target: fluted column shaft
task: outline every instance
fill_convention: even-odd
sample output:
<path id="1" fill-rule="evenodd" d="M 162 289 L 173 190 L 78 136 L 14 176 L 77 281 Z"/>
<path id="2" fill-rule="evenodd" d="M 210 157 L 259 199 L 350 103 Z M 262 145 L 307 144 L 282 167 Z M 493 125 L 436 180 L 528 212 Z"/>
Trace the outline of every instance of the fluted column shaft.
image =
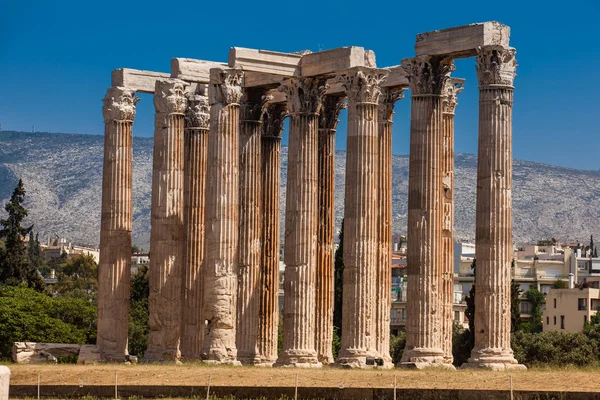
<path id="1" fill-rule="evenodd" d="M 267 108 L 263 123 L 263 135 L 261 140 L 262 174 L 262 233 L 261 242 L 262 246 L 260 284 L 260 300 L 258 320 L 258 349 L 261 364 L 271 365 L 277 361 L 277 350 L 279 318 L 279 260 L 280 238 L 280 182 L 281 178 L 280 157 L 281 135 L 283 124 L 285 105 L 273 105 Z"/>
<path id="2" fill-rule="evenodd" d="M 260 304 L 261 240 L 262 223 L 261 218 L 262 210 L 261 135 L 260 104 L 254 102 L 250 93 L 246 93 L 242 100 L 240 128 L 240 137 L 239 158 L 240 178 L 239 205 L 240 203 L 239 228 L 240 233 L 239 242 L 239 262 L 236 343 L 238 351 L 238 360 L 244 364 L 259 364 L 261 360 L 258 348 L 258 316 Z"/>
<path id="3" fill-rule="evenodd" d="M 154 151 L 152 185 L 150 256 L 149 334 L 148 348 L 144 356 L 144 361 L 178 361 L 180 357 L 181 307 L 184 256 L 183 195 L 184 114 L 186 106 L 186 100 L 183 94 L 185 85 L 182 81 L 169 79 L 156 81 L 154 101 L 156 113 L 155 119 Z"/>
<path id="4" fill-rule="evenodd" d="M 211 119 L 208 143 L 207 164 L 207 183 L 205 216 L 206 220 L 204 262 L 204 302 L 203 313 L 207 323 L 203 345 L 202 358 L 208 362 L 221 363 L 237 363 L 236 334 L 237 279 L 238 265 L 239 199 L 239 106 L 242 93 L 241 84 L 243 74 L 240 70 L 215 68 L 210 70 L 209 98 Z"/>
<path id="5" fill-rule="evenodd" d="M 442 232 L 442 271 L 440 283 L 442 294 L 442 349 L 444 353 L 444 362 L 451 365 L 453 361 L 452 346 L 453 312 L 454 294 L 453 282 L 454 272 L 454 151 L 454 112 L 457 104 L 456 99 L 457 95 L 462 89 L 463 79 L 450 78 L 446 82 L 442 102 L 443 106 L 442 127 L 443 134 L 442 143 L 442 194 L 443 215 Z"/>
<path id="6" fill-rule="evenodd" d="M 407 261 L 408 266 L 406 344 L 401 365 L 420 368 L 443 363 L 441 327 L 441 293 L 440 282 L 442 262 L 442 201 L 441 197 L 442 177 L 441 169 L 442 151 L 442 91 L 451 69 L 452 62 L 431 57 L 402 60 L 402 65 L 407 72 L 412 93 L 408 209 L 408 238 Z"/>
<path id="7" fill-rule="evenodd" d="M 184 359 L 200 359 L 205 325 L 202 315 L 203 297 L 203 275 L 205 194 L 206 182 L 206 163 L 210 114 L 207 96 L 193 94 L 188 97 L 188 104 L 185 116 L 184 151 L 184 208 L 185 242 L 184 271 L 182 300 L 181 341 L 181 354 Z"/>
<path id="8" fill-rule="evenodd" d="M 348 126 L 344 221 L 344 263 L 342 333 L 342 343 L 338 363 L 353 367 L 360 367 L 366 365 L 367 357 L 376 357 L 375 314 L 375 287 L 377 274 L 379 241 L 378 234 L 378 178 L 379 156 L 378 131 L 378 105 L 381 92 L 379 85 L 385 75 L 371 69 L 361 69 L 351 72 L 342 79 L 348 96 Z"/>
<path id="9" fill-rule="evenodd" d="M 325 88 L 321 80 L 313 78 L 293 78 L 285 81 L 280 89 L 286 93 L 288 109 L 290 116 L 290 129 L 286 202 L 284 259 L 286 264 L 284 279 L 284 319 L 283 348 L 276 364 L 295 366 L 320 366 L 315 349 L 315 293 L 316 259 L 318 228 L 318 119 Z"/>
<path id="10" fill-rule="evenodd" d="M 480 95 L 476 219 L 476 254 L 477 262 L 475 306 L 477 311 L 475 317 L 475 344 L 467 366 L 472 366 L 499 369 L 515 368 L 524 369 L 514 358 L 510 343 L 511 314 L 511 302 L 510 289 L 511 281 L 512 237 L 512 127 L 513 83 L 516 67 L 515 50 L 498 46 L 489 46 L 478 49 L 477 68 Z"/>
<path id="11" fill-rule="evenodd" d="M 386 366 L 391 366 L 392 359 L 389 352 L 390 340 L 391 287 L 392 213 L 392 118 L 395 102 L 402 97 L 401 90 L 394 91 L 384 88 L 380 97 L 378 122 L 379 126 L 378 135 L 379 156 L 378 175 L 378 221 L 377 225 L 378 233 L 378 243 L 377 272 L 375 288 L 376 292 L 375 325 L 375 349 L 378 355 L 383 359 Z"/>
<path id="12" fill-rule="evenodd" d="M 316 311 L 315 342 L 318 360 L 324 364 L 329 364 L 334 362 L 332 350 L 333 332 L 334 282 L 334 244 L 335 206 L 334 202 L 335 182 L 335 134 L 340 110 L 344 107 L 344 99 L 337 96 L 326 96 L 319 118 L 318 157 L 318 206 L 319 210 L 318 225 L 316 288 Z"/>
<path id="13" fill-rule="evenodd" d="M 139 99 L 135 97 L 133 91 L 122 87 L 110 87 L 104 100 L 103 112 L 105 124 L 104 161 L 103 168 L 100 249 L 100 260 L 98 272 L 98 301 L 97 346 L 106 358 L 123 361 L 128 352 L 128 327 L 131 267 L 132 193 L 132 125 L 136 110 L 135 105 Z"/>

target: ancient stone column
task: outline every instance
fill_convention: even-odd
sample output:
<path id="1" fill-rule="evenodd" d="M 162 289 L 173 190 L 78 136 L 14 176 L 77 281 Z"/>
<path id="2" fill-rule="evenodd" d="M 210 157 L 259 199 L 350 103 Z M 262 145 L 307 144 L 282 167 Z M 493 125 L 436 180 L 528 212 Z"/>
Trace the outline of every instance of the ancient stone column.
<path id="1" fill-rule="evenodd" d="M 239 178 L 240 182 L 239 197 L 239 259 L 236 342 L 238 353 L 237 358 L 243 364 L 259 364 L 261 360 L 258 348 L 258 324 L 260 300 L 261 242 L 262 191 L 261 156 L 261 113 L 262 91 L 246 89 L 241 104 L 240 115 Z"/>
<path id="2" fill-rule="evenodd" d="M 105 132 L 100 243 L 100 260 L 98 270 L 98 301 L 97 346 L 104 356 L 115 361 L 124 361 L 124 356 L 128 354 L 128 328 L 131 268 L 132 228 L 132 126 L 138 99 L 131 90 L 121 87 L 110 87 L 104 99 L 103 113 L 105 124 Z"/>
<path id="3" fill-rule="evenodd" d="M 407 73 L 412 94 L 411 119 L 408 210 L 407 293 L 406 345 L 401 362 L 401 366 L 420 368 L 443 364 L 441 321 L 442 316 L 440 279 L 442 271 L 442 200 L 441 196 L 442 178 L 442 96 L 446 81 L 453 67 L 453 61 L 439 57 L 425 56 L 413 59 L 402 60 L 402 66 Z"/>
<path id="4" fill-rule="evenodd" d="M 496 370 L 515 369 L 526 369 L 514 358 L 510 343 L 511 313 L 511 298 L 510 294 L 512 249 L 512 126 L 513 84 L 516 68 L 515 49 L 498 46 L 487 46 L 478 49 L 477 60 L 477 71 L 480 95 L 476 217 L 476 254 L 477 262 L 475 306 L 475 344 L 466 367 L 482 367 Z"/>
<path id="5" fill-rule="evenodd" d="M 389 352 L 390 342 L 391 283 L 392 222 L 392 118 L 394 111 L 394 105 L 397 100 L 403 98 L 402 89 L 382 88 L 382 93 L 379 100 L 378 121 L 378 149 L 379 153 L 378 178 L 378 191 L 379 195 L 378 208 L 378 220 L 377 224 L 378 234 L 376 285 L 375 283 L 376 296 L 375 317 L 374 321 L 375 327 L 375 349 L 379 357 L 383 359 L 384 366 L 393 368 L 392 359 Z"/>
<path id="6" fill-rule="evenodd" d="M 211 117 L 207 158 L 207 180 L 205 222 L 204 281 L 204 301 L 203 316 L 207 322 L 202 354 L 204 361 L 215 363 L 237 364 L 236 328 L 237 283 L 238 261 L 239 202 L 239 110 L 242 93 L 241 85 L 244 74 L 239 70 L 215 68 L 210 70 L 209 96 Z"/>
<path id="7" fill-rule="evenodd" d="M 286 115 L 285 105 L 279 104 L 274 104 L 266 108 L 263 118 L 261 147 L 262 167 L 262 230 L 261 241 L 262 247 L 260 285 L 260 301 L 258 319 L 258 348 L 261 365 L 272 366 L 277 360 L 277 353 L 279 318 L 279 260 L 280 238 L 280 181 L 281 177 L 280 162 L 280 145 L 284 119 Z"/>
<path id="8" fill-rule="evenodd" d="M 379 164 L 378 109 L 381 94 L 380 83 L 387 75 L 375 69 L 359 68 L 340 78 L 348 95 L 348 124 L 344 224 L 344 244 L 343 303 L 341 348 L 337 362 L 343 366 L 360 367 L 367 365 L 367 358 L 377 358 L 375 331 L 375 287 L 377 274 L 379 241 L 378 232 L 378 168 Z"/>
<path id="9" fill-rule="evenodd" d="M 323 106 L 319 118 L 318 153 L 318 207 L 319 211 L 318 222 L 318 229 L 316 287 L 316 309 L 315 342 L 318 360 L 324 364 L 330 364 L 334 362 L 332 350 L 333 332 L 334 282 L 334 250 L 335 206 L 334 202 L 335 180 L 335 134 L 341 109 L 345 107 L 345 98 L 338 96 L 326 96 L 323 102 Z"/>
<path id="10" fill-rule="evenodd" d="M 303 367 L 320 367 L 315 347 L 315 289 L 318 224 L 318 119 L 325 90 L 324 80 L 316 78 L 292 78 L 285 81 L 280 88 L 287 96 L 287 104 L 290 117 L 290 129 L 286 200 L 285 239 L 284 260 L 286 264 L 284 278 L 284 315 L 283 348 L 276 364 Z"/>
<path id="11" fill-rule="evenodd" d="M 208 97 L 198 93 L 193 93 L 187 96 L 188 100 L 185 116 L 184 151 L 184 213 L 185 235 L 185 249 L 183 279 L 181 335 L 181 343 L 180 348 L 183 359 L 200 359 L 205 325 L 202 315 L 203 295 L 203 282 L 204 224 L 206 175 L 206 163 L 209 125 L 210 119 Z"/>
<path id="12" fill-rule="evenodd" d="M 443 117 L 442 128 L 443 135 L 442 142 L 442 159 L 441 163 L 442 171 L 442 199 L 443 213 L 442 236 L 442 266 L 441 270 L 442 316 L 441 322 L 442 334 L 442 349 L 444 353 L 444 362 L 451 365 L 453 361 L 452 346 L 452 340 L 454 292 L 453 286 L 454 270 L 454 234 L 453 230 L 454 220 L 454 129 L 454 112 L 457 104 L 456 97 L 463 88 L 464 79 L 449 78 L 446 82 L 443 92 L 442 104 L 443 108 L 442 119 Z"/>
<path id="13" fill-rule="evenodd" d="M 185 82 L 174 79 L 156 80 L 154 102 L 156 112 L 155 117 L 154 151 L 152 185 L 151 225 L 149 279 L 150 288 L 149 303 L 149 324 L 150 330 L 147 350 L 144 356 L 144 361 L 173 361 L 178 362 L 180 358 L 181 306 L 184 258 L 183 186 L 184 176 L 183 166 L 184 144 L 184 115 L 186 108 L 186 99 L 184 95 Z"/>

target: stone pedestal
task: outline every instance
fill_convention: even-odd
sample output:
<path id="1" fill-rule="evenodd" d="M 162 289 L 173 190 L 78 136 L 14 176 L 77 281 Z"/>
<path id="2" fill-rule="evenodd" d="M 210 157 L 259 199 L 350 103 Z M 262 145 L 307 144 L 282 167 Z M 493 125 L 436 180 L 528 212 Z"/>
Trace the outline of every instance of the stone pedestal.
<path id="1" fill-rule="evenodd" d="M 262 231 L 261 242 L 262 246 L 260 284 L 260 300 L 258 320 L 258 349 L 261 365 L 270 366 L 277 361 L 277 350 L 279 319 L 279 261 L 280 239 L 280 181 L 281 177 L 280 160 L 281 132 L 283 128 L 283 121 L 286 115 L 285 105 L 274 104 L 268 107 L 263 117 L 261 145 L 262 169 Z"/>
<path id="2" fill-rule="evenodd" d="M 412 94 L 408 210 L 408 229 L 407 268 L 408 272 L 407 301 L 406 344 L 400 366 L 415 368 L 423 368 L 431 366 L 445 366 L 442 345 L 441 316 L 442 318 L 440 281 L 442 264 L 442 201 L 441 197 L 442 177 L 442 92 L 453 66 L 452 61 L 435 57 L 425 56 L 413 59 L 402 60 L 402 66 L 407 73 Z"/>
<path id="3" fill-rule="evenodd" d="M 276 365 L 304 367 L 320 367 L 315 347 L 315 289 L 318 224 L 318 119 L 325 90 L 324 81 L 316 78 L 292 78 L 285 81 L 280 88 L 287 96 L 287 104 L 290 117 L 290 129 L 286 201 L 285 240 L 284 260 L 286 265 L 284 279 L 284 315 L 283 348 Z"/>
<path id="4" fill-rule="evenodd" d="M 442 349 L 444 353 L 444 363 L 453 364 L 452 343 L 452 334 L 454 315 L 453 311 L 454 297 L 454 206 L 454 113 L 457 103 L 456 99 L 457 95 L 462 89 L 463 79 L 450 78 L 446 82 L 443 93 L 442 103 L 443 107 L 442 137 L 442 195 L 443 216 L 442 229 L 442 265 L 440 282 L 442 293 Z"/>
<path id="5" fill-rule="evenodd" d="M 335 135 L 339 114 L 342 108 L 345 108 L 345 101 L 343 97 L 335 96 L 327 96 L 324 100 L 319 119 L 318 154 L 318 206 L 319 210 L 318 223 L 317 261 L 316 284 L 316 310 L 315 343 L 318 360 L 324 364 L 330 364 L 334 362 L 332 350 L 333 330 L 334 284 L 334 231 L 335 223 L 334 219 L 335 213 L 334 195 L 335 189 Z"/>
<path id="6" fill-rule="evenodd" d="M 480 95 L 476 219 L 476 256 L 477 262 L 475 306 L 475 343 L 469 361 L 462 367 L 484 368 L 496 370 L 517 369 L 526 369 L 514 358 L 510 343 L 511 311 L 512 211 L 512 124 L 513 84 L 516 68 L 515 49 L 498 46 L 487 46 L 478 49 L 477 60 L 477 71 Z"/>
<path id="7" fill-rule="evenodd" d="M 214 363 L 237 364 L 236 331 L 237 278 L 238 266 L 239 196 L 239 106 L 242 94 L 241 86 L 243 74 L 240 70 L 215 68 L 210 70 L 209 96 L 211 117 L 207 158 L 207 182 L 205 215 L 204 288 L 204 300 L 203 317 L 208 321 L 203 345 L 202 356 L 203 360 Z"/>
<path id="8" fill-rule="evenodd" d="M 348 126 L 344 221 L 344 263 L 342 331 L 342 344 L 337 362 L 341 365 L 352 367 L 363 367 L 367 365 L 367 358 L 376 358 L 380 356 L 376 350 L 376 337 L 374 329 L 376 291 L 375 287 L 377 274 L 379 241 L 378 232 L 378 175 L 379 159 L 378 128 L 378 109 L 381 90 L 379 86 L 385 75 L 374 69 L 361 68 L 351 71 L 341 79 L 348 97 Z"/>
<path id="9" fill-rule="evenodd" d="M 393 367 L 392 359 L 389 351 L 390 343 L 391 281 L 392 220 L 392 116 L 394 112 L 394 105 L 397 100 L 403 98 L 402 90 L 393 90 L 383 87 L 379 103 L 378 128 L 379 163 L 378 168 L 378 191 L 379 195 L 378 204 L 378 224 L 377 270 L 375 287 L 376 293 L 375 320 L 375 350 L 384 363 L 385 367 Z"/>
<path id="10" fill-rule="evenodd" d="M 132 194 L 132 126 L 138 99 L 131 90 L 121 87 L 110 87 L 107 92 L 104 102 L 103 112 L 105 124 L 105 132 L 100 243 L 100 260 L 98 270 L 98 321 L 97 346 L 107 358 L 116 361 L 124 361 L 128 351 L 128 329 L 131 268 Z"/>
<path id="11" fill-rule="evenodd" d="M 247 89 L 242 99 L 240 121 L 239 172 L 240 178 L 239 203 L 240 207 L 239 224 L 239 260 L 237 314 L 236 342 L 238 353 L 237 358 L 243 364 L 261 364 L 261 359 L 258 347 L 258 318 L 260 302 L 261 244 L 262 215 L 261 204 L 262 200 L 261 147 L 261 103 L 262 91 Z"/>
<path id="12" fill-rule="evenodd" d="M 183 281 L 181 334 L 181 355 L 184 360 L 200 359 L 205 325 L 202 315 L 203 297 L 203 274 L 205 194 L 206 184 L 206 163 L 209 125 L 210 119 L 208 97 L 200 94 L 189 94 L 185 118 L 184 149 L 184 213 L 185 235 L 185 249 Z"/>
<path id="13" fill-rule="evenodd" d="M 156 80 L 154 103 L 156 112 L 155 119 L 154 152 L 152 186 L 150 257 L 149 333 L 148 348 L 144 356 L 144 362 L 163 361 L 178 362 L 180 358 L 181 306 L 184 255 L 183 194 L 184 115 L 186 108 L 186 99 L 184 95 L 185 82 L 173 79 Z"/>
<path id="14" fill-rule="evenodd" d="M 5 366 L 0 366 L 0 400 L 9 400 L 9 394 L 10 378 L 11 372 L 9 368 Z"/>

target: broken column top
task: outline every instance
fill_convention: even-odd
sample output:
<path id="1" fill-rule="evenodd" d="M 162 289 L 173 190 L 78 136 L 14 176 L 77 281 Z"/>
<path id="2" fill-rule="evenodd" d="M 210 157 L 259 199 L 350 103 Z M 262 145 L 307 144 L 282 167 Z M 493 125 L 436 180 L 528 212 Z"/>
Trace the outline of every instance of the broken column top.
<path id="1" fill-rule="evenodd" d="M 445 55 L 455 58 L 462 58 L 475 56 L 477 47 L 491 45 L 497 45 L 509 47 L 510 33 L 510 27 L 495 21 L 479 23 L 418 34 L 416 38 L 415 51 L 417 57 L 427 55 Z"/>

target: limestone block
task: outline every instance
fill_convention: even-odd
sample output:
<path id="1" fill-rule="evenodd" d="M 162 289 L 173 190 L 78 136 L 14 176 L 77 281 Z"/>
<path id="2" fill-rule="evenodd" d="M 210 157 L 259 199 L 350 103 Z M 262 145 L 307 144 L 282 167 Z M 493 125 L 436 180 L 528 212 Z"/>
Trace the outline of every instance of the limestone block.
<path id="1" fill-rule="evenodd" d="M 155 93 L 155 82 L 159 79 L 169 78 L 171 74 L 150 71 L 130 69 L 128 68 L 120 68 L 112 71 L 112 86 L 126 87 L 136 92 L 151 93 Z"/>
<path id="2" fill-rule="evenodd" d="M 81 345 L 77 344 L 41 343 L 29 342 L 14 342 L 12 350 L 12 358 L 15 363 L 38 363 L 57 362 L 57 357 L 67 357 L 78 356 L 80 351 Z"/>
<path id="3" fill-rule="evenodd" d="M 400 66 L 398 65 L 396 66 L 387 67 L 384 69 L 388 69 L 390 71 L 388 77 L 382 82 L 381 86 L 389 88 L 396 87 L 408 87 L 409 83 L 406 71 Z"/>
<path id="4" fill-rule="evenodd" d="M 301 76 L 334 75 L 339 72 L 355 67 L 376 67 L 375 58 L 373 51 L 366 51 L 361 47 L 352 46 L 333 49 L 325 51 L 307 54 L 303 55 L 300 67 Z"/>
<path id="5" fill-rule="evenodd" d="M 0 400 L 8 400 L 9 398 L 9 392 L 10 378 L 11 372 L 9 368 L 5 366 L 0 366 Z"/>
<path id="6" fill-rule="evenodd" d="M 106 361 L 102 354 L 96 345 L 81 345 L 77 361 L 77 364 L 94 364 L 101 363 Z M 134 357 L 132 356 L 123 356 L 126 357 Z"/>
<path id="7" fill-rule="evenodd" d="M 245 73 L 250 72 L 257 72 L 285 76 L 291 76 L 298 75 L 298 68 L 301 61 L 302 55 L 295 53 L 284 53 L 272 51 L 252 49 L 237 47 L 231 47 L 228 60 L 230 68 L 234 68 L 243 69 Z"/>
<path id="8" fill-rule="evenodd" d="M 171 61 L 171 77 L 194 83 L 208 83 L 209 81 L 210 69 L 218 67 L 227 67 L 226 63 L 217 62 L 185 58 L 173 58 Z"/>
<path id="9" fill-rule="evenodd" d="M 418 34 L 416 38 L 415 50 L 416 56 L 429 55 L 448 55 L 454 58 L 470 57 L 475 55 L 477 47 L 489 45 L 499 45 L 509 47 L 510 31 L 510 27 L 495 21 L 488 21 L 490 22 L 479 23 Z"/>

